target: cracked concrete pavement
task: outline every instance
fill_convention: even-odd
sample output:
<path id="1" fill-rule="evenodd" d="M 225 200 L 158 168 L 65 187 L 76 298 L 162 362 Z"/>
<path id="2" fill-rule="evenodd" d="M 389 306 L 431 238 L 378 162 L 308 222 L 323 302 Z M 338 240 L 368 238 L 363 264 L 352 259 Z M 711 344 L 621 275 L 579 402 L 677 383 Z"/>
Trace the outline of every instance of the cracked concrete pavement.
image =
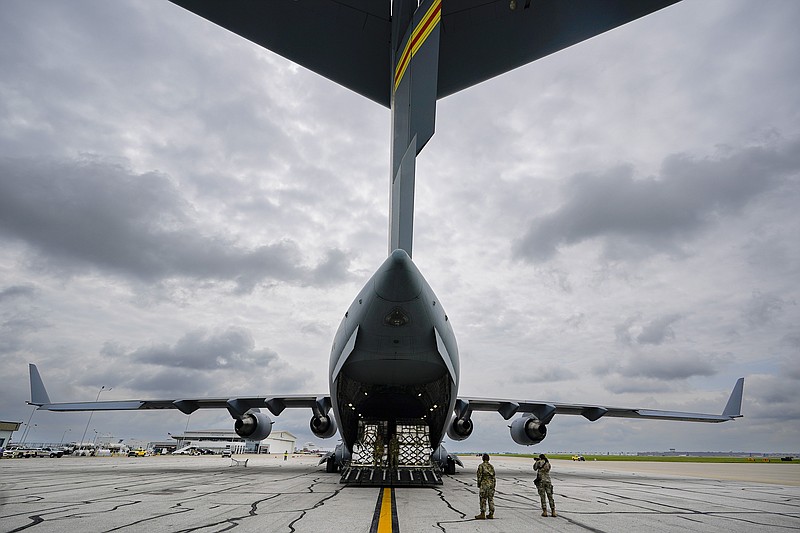
<path id="1" fill-rule="evenodd" d="M 341 486 L 338 475 L 325 473 L 315 457 L 295 456 L 286 462 L 275 456 L 251 456 L 247 467 L 229 466 L 232 461 L 216 456 L 184 457 L 163 456 L 139 458 L 113 458 L 9 459 L 0 461 L 0 532 L 121 531 L 219 532 L 226 531 L 293 532 L 370 531 L 379 489 Z M 646 463 L 576 463 L 554 460 L 552 475 L 559 518 L 541 518 L 530 459 L 493 457 L 497 473 L 496 520 L 477 521 L 478 501 L 474 477 L 479 458 L 464 456 L 465 469 L 444 478 L 444 485 L 432 488 L 396 488 L 395 493 L 399 530 L 407 532 L 436 532 L 455 533 L 471 531 L 512 532 L 539 529 L 568 532 L 663 531 L 703 530 L 729 533 L 800 529 L 800 465 L 658 465 Z"/>

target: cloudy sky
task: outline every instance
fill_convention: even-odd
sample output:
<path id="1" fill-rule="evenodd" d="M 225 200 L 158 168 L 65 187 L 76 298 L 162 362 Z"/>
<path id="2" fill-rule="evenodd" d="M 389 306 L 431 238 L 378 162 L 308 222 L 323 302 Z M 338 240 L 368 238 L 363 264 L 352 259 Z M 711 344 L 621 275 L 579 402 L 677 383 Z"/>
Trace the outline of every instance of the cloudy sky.
<path id="1" fill-rule="evenodd" d="M 731 450 L 797 452 L 800 435 L 800 66 L 800 3 L 789 0 L 689 0 L 438 102 L 437 133 L 418 159 L 414 260 L 446 307 L 460 343 L 463 395 L 574 402 L 720 413 L 737 377 L 746 376 L 744 419 L 721 425 L 555 417 L 541 451 Z M 4 0 L 0 32 L 0 420 L 29 420 L 27 362 L 37 362 L 52 399 L 62 401 L 104 399 L 157 398 L 327 392 L 328 355 L 334 332 L 350 301 L 386 256 L 390 122 L 388 110 L 167 2 Z M 226 412 L 126 412 L 95 414 L 87 433 L 149 440 L 190 429 L 231 428 Z M 479 412 L 473 437 L 447 446 L 455 450 L 517 450 L 500 415 Z M 79 440 L 89 415 L 36 412 L 28 441 Z M 275 427 L 326 447 L 307 430 L 309 413 L 299 410 L 279 416 Z"/>

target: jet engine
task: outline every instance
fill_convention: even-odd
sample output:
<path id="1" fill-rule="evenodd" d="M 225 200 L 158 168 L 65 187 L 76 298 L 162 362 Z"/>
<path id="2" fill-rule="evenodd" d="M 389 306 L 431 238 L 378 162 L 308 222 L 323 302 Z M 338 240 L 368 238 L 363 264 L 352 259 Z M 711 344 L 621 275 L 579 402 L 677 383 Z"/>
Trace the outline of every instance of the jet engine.
<path id="1" fill-rule="evenodd" d="M 310 431 L 318 438 L 330 438 L 336 433 L 337 427 L 334 418 L 330 415 L 322 415 L 318 416 L 313 416 L 310 421 Z"/>
<path id="2" fill-rule="evenodd" d="M 236 419 L 234 427 L 236 433 L 241 437 L 248 440 L 262 440 L 270 435 L 273 423 L 269 416 L 256 410 L 250 410 L 240 418 Z"/>
<path id="3" fill-rule="evenodd" d="M 546 425 L 534 416 L 524 416 L 517 419 L 511 424 L 510 429 L 511 436 L 515 443 L 522 445 L 532 445 L 540 443 L 546 437 L 547 431 Z"/>
<path id="4" fill-rule="evenodd" d="M 447 434 L 449 438 L 455 441 L 460 441 L 464 440 L 470 436 L 473 430 L 473 424 L 470 418 L 467 417 L 461 418 L 454 416 L 447 429 Z"/>

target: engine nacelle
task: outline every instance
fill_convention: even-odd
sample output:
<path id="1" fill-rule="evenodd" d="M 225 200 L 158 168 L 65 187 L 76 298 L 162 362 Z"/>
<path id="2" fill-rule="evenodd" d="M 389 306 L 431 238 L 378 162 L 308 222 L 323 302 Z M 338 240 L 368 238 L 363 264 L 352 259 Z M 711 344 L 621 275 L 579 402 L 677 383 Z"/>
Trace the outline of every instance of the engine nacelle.
<path id="1" fill-rule="evenodd" d="M 269 416 L 257 411 L 252 410 L 245 413 L 241 418 L 236 419 L 234 427 L 236 433 L 241 437 L 248 440 L 255 440 L 259 441 L 265 439 L 270 435 L 273 423 Z"/>
<path id="2" fill-rule="evenodd" d="M 330 415 L 323 415 L 321 416 L 314 416 L 311 418 L 309 426 L 312 433 L 318 438 L 329 438 L 336 434 L 337 428 L 334 418 Z"/>
<path id="3" fill-rule="evenodd" d="M 470 418 L 458 418 L 454 416 L 447 428 L 447 434 L 450 439 L 456 441 L 460 441 L 464 440 L 470 436 L 473 430 L 473 424 Z"/>
<path id="4" fill-rule="evenodd" d="M 515 420 L 510 427 L 511 436 L 515 443 L 522 445 L 532 445 L 540 443 L 546 437 L 547 431 L 546 425 L 536 418 L 529 416 L 525 416 Z"/>

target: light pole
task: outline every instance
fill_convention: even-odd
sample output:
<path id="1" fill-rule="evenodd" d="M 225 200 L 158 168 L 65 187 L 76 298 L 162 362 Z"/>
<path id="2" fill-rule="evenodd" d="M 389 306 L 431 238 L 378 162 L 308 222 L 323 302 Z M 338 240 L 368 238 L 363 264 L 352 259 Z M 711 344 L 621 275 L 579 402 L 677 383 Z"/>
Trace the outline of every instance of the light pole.
<path id="1" fill-rule="evenodd" d="M 30 425 L 30 423 L 34 414 L 36 410 L 36 409 L 35 405 L 29 417 L 29 419 L 23 432 L 22 437 L 20 444 L 24 444 Z"/>
<path id="2" fill-rule="evenodd" d="M 59 443 L 59 448 L 63 443 L 64 439 L 67 432 L 71 432 L 71 428 L 67 428 L 63 433 L 61 439 Z"/>
<path id="3" fill-rule="evenodd" d="M 93 445 L 96 446 L 97 439 L 98 435 L 98 431 L 95 429 L 93 429 L 95 436 L 93 440 Z"/>
<path id="4" fill-rule="evenodd" d="M 26 428 L 26 431 L 24 432 L 22 441 L 20 445 L 24 445 L 26 438 L 31 435 L 29 434 L 31 433 L 30 428 L 33 427 L 34 428 L 38 426 L 38 424 L 34 424 L 31 426 L 29 423 Z"/>
<path id="5" fill-rule="evenodd" d="M 95 411 L 91 411 L 89 419 L 87 421 L 86 427 L 81 438 L 81 440 L 78 444 L 79 446 L 83 445 L 86 433 L 87 433 L 92 416 L 94 412 Z M 108 391 L 112 390 L 111 388 L 107 389 L 103 386 L 101 386 L 101 387 L 97 394 L 96 401 L 96 403 L 99 399 L 100 394 L 105 390 L 110 390 Z"/>

